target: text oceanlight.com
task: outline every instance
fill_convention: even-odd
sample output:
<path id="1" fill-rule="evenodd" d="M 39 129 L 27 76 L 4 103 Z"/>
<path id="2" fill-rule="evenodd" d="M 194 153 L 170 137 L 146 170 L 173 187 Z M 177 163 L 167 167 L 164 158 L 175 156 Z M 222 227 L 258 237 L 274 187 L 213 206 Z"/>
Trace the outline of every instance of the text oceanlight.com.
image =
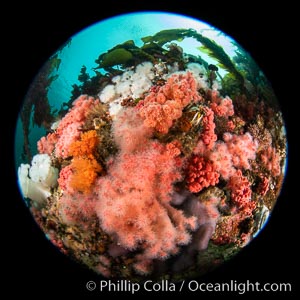
<path id="1" fill-rule="evenodd" d="M 244 282 L 240 282 L 236 280 L 230 280 L 229 282 L 215 283 L 205 283 L 194 280 L 188 281 L 183 281 L 177 284 L 174 283 L 167 280 L 163 280 L 159 282 L 148 280 L 143 283 L 133 282 L 129 280 L 119 280 L 115 281 L 107 280 L 101 280 L 100 282 L 90 281 L 85 284 L 88 291 L 113 292 L 128 292 L 133 294 L 139 291 L 154 292 L 179 292 L 183 291 L 200 292 L 235 292 L 239 294 L 243 294 L 247 292 L 292 292 L 292 287 L 291 283 L 268 283 L 252 282 L 248 280 Z"/>

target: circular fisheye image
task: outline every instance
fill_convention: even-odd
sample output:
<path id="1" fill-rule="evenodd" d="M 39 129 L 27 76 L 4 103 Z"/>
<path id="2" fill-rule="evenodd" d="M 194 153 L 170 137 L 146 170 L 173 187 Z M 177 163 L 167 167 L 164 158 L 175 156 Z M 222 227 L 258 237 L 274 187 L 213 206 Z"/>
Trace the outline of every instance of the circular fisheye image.
<path id="1" fill-rule="evenodd" d="M 78 263 L 107 278 L 142 280 L 147 278 L 179 280 L 197 277 L 211 271 L 243 249 L 265 226 L 280 193 L 285 174 L 287 158 L 287 144 L 284 122 L 278 101 L 265 75 L 249 54 L 228 35 L 206 23 L 186 16 L 163 12 L 142 12 L 121 15 L 107 19 L 86 28 L 71 38 L 46 61 L 29 87 L 20 111 L 15 133 L 15 159 L 20 191 L 35 220 L 50 241 L 63 253 Z"/>

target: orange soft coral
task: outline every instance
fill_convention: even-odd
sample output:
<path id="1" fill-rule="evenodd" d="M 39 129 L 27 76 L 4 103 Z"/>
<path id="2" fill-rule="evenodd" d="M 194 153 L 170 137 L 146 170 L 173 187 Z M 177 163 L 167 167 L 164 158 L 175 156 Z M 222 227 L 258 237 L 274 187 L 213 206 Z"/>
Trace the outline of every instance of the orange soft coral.
<path id="1" fill-rule="evenodd" d="M 95 150 L 98 143 L 99 143 L 99 139 L 95 130 L 91 130 L 81 134 L 81 139 L 77 141 L 75 141 L 70 145 L 69 152 L 73 157 L 84 156 L 89 156 L 94 153 Z"/>
<path id="2" fill-rule="evenodd" d="M 71 166 L 74 171 L 70 179 L 70 187 L 77 191 L 87 194 L 89 193 L 94 182 L 97 177 L 97 173 L 101 172 L 102 168 L 97 161 L 93 158 L 75 157 L 72 162 Z"/>
<path id="3" fill-rule="evenodd" d="M 73 159 L 70 165 L 64 168 L 63 170 L 67 168 L 67 173 L 63 171 L 60 175 L 59 182 L 61 187 L 65 190 L 70 192 L 74 191 L 81 192 L 87 194 L 91 191 L 91 188 L 97 177 L 97 174 L 101 172 L 102 168 L 95 158 L 94 154 L 97 146 L 99 142 L 99 139 L 95 130 L 91 130 L 84 133 L 81 133 L 80 140 L 74 141 L 70 146 L 69 150 L 69 154 L 73 156 Z M 66 173 L 69 176 L 62 176 Z M 71 173 L 69 172 L 71 169 Z"/>

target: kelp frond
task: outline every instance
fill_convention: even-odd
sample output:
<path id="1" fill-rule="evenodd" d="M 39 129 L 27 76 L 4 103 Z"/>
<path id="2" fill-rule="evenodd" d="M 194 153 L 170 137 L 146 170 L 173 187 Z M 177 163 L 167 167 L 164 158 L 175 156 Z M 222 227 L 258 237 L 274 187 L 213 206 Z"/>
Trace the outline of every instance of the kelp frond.
<path id="1" fill-rule="evenodd" d="M 199 49 L 199 50 L 207 54 L 218 61 L 220 67 L 223 68 L 233 75 L 239 82 L 243 87 L 244 82 L 244 78 L 241 73 L 237 70 L 234 64 L 230 58 L 226 53 L 223 48 L 212 40 L 196 32 L 194 32 L 193 37 L 203 45 L 197 48 Z"/>

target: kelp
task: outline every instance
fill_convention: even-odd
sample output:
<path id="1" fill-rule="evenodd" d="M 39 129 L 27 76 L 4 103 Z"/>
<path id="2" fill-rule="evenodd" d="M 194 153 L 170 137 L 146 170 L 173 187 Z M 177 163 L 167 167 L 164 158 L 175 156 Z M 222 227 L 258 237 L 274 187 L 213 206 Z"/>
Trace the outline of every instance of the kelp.
<path id="1" fill-rule="evenodd" d="M 123 48 L 117 48 L 119 49 L 115 49 L 109 52 L 104 55 L 101 62 L 99 66 L 102 68 L 105 68 L 110 67 L 116 65 L 124 65 L 133 58 L 133 56 L 131 52 Z"/>
<path id="2" fill-rule="evenodd" d="M 145 43 L 141 48 L 137 47 L 134 42 L 130 40 L 122 44 L 120 44 L 109 50 L 105 53 L 100 55 L 96 62 L 98 65 L 95 69 L 103 68 L 104 70 L 111 71 L 111 68 L 118 66 L 124 69 L 129 66 L 136 65 L 146 60 L 153 62 L 162 55 L 164 56 L 168 54 L 168 50 L 162 47 L 166 44 L 176 41 L 182 41 L 186 38 L 193 38 L 202 44 L 198 49 L 216 60 L 217 60 L 219 66 L 224 69 L 235 77 L 241 87 L 244 87 L 244 78 L 240 71 L 236 67 L 234 63 L 226 53 L 222 47 L 215 42 L 192 29 L 170 29 L 168 30 L 163 30 L 152 36 L 147 36 L 140 39 Z"/>
<path id="3" fill-rule="evenodd" d="M 237 68 L 241 70 L 240 72 L 243 73 L 244 77 L 247 81 L 251 83 L 252 87 L 251 92 L 259 98 L 261 98 L 270 103 L 274 105 L 278 103 L 276 98 L 274 96 L 274 92 L 271 87 L 271 85 L 251 56 L 247 51 L 241 49 L 235 51 L 236 55 L 233 58 L 234 63 L 236 64 Z"/>
<path id="4" fill-rule="evenodd" d="M 96 75 L 92 76 L 87 72 L 87 68 L 83 65 L 78 76 L 78 80 L 81 84 L 73 84 L 72 87 L 71 96 L 68 102 L 63 103 L 59 112 L 58 115 L 62 117 L 72 106 L 72 104 L 80 95 L 85 94 L 95 97 L 97 97 L 98 94 L 106 83 L 109 81 L 109 77 L 100 73 L 100 72 L 94 70 L 95 74 Z"/>
<path id="5" fill-rule="evenodd" d="M 62 114 L 80 94 L 86 94 L 95 96 L 100 92 L 99 85 L 102 89 L 104 84 L 110 79 L 105 75 L 115 76 L 122 73 L 126 68 L 136 66 L 145 61 L 149 61 L 154 64 L 164 60 L 169 66 L 177 62 L 179 69 L 184 69 L 185 64 L 191 62 L 195 62 L 203 65 L 212 80 L 216 74 L 225 84 L 224 92 L 230 94 L 235 94 L 235 90 L 245 89 L 244 72 L 236 67 L 236 63 L 232 61 L 220 45 L 192 29 L 170 29 L 161 31 L 152 36 L 148 36 L 141 38 L 143 44 L 140 48 L 135 44 L 133 40 L 129 40 L 110 49 L 106 52 L 99 55 L 95 62 L 98 65 L 93 69 L 96 75 L 91 77 L 88 73 L 85 66 L 82 67 L 81 72 L 78 78 L 81 84 L 74 84 L 71 99 L 64 106 L 61 110 Z M 207 54 L 218 62 L 218 66 L 229 72 L 222 78 L 218 72 L 209 69 L 209 65 L 200 55 L 196 56 L 189 54 L 183 55 L 182 50 L 175 41 L 182 41 L 186 38 L 192 38 L 197 40 L 201 45 L 198 49 Z M 98 69 L 104 70 L 107 73 L 99 72 Z"/>
<path id="6" fill-rule="evenodd" d="M 33 120 L 36 125 L 40 127 L 42 126 L 46 128 L 46 129 L 50 127 L 53 120 L 53 112 L 51 112 L 51 108 L 48 99 L 48 91 L 49 87 L 53 81 L 57 79 L 57 75 L 52 75 L 53 72 L 58 70 L 61 62 L 61 60 L 58 56 L 58 54 L 56 54 L 47 61 L 44 65 L 39 73 L 38 80 L 35 80 L 34 85 L 31 85 L 28 91 L 25 99 L 24 104 L 20 113 L 20 117 L 22 122 L 24 141 L 24 146 L 23 153 L 26 158 L 30 161 L 32 156 L 29 144 L 29 134 L 30 122 L 32 113 L 33 111 Z"/>
<path id="7" fill-rule="evenodd" d="M 212 40 L 206 37 L 192 29 L 172 29 L 168 30 L 163 30 L 157 33 L 153 36 L 148 36 L 141 39 L 146 44 L 151 43 L 155 43 L 160 46 L 162 46 L 169 42 L 176 41 L 181 41 L 186 38 L 190 37 L 195 39 L 202 44 L 198 49 L 203 52 L 207 54 L 218 61 L 220 67 L 226 70 L 234 76 L 240 83 L 242 85 L 244 81 L 242 74 L 236 68 L 234 64 L 230 58 L 223 49 L 222 47 Z"/>
<path id="8" fill-rule="evenodd" d="M 68 41 L 61 46 L 58 50 L 42 67 L 38 75 L 38 77 L 30 87 L 26 95 L 24 103 L 20 112 L 20 116 L 23 128 L 24 144 L 23 154 L 24 158 L 30 161 L 32 157 L 29 140 L 30 126 L 31 116 L 33 116 L 33 121 L 37 126 L 42 127 L 42 125 L 45 129 L 49 129 L 51 125 L 54 120 L 54 114 L 58 111 L 52 111 L 49 102 L 48 96 L 48 92 L 50 85 L 59 77 L 55 73 L 59 70 L 61 63 L 61 59 L 59 55 L 64 48 L 69 47 L 73 39 L 69 39 Z"/>
<path id="9" fill-rule="evenodd" d="M 137 47 L 134 42 L 134 41 L 130 40 L 116 46 L 104 53 L 99 56 L 95 61 L 98 66 L 94 68 L 94 70 L 101 69 L 101 68 L 109 72 L 113 71 L 113 67 L 119 66 L 123 69 L 130 66 L 138 64 L 146 60 L 154 62 L 154 57 L 150 54 L 149 54 L 141 48 Z"/>
<path id="10" fill-rule="evenodd" d="M 145 61 L 149 61 L 155 64 L 161 61 L 171 65 L 177 62 L 179 69 L 184 69 L 185 64 L 191 62 L 195 62 L 203 65 L 207 72 L 211 84 L 216 75 L 222 80 L 222 93 L 226 94 L 233 97 L 242 91 L 246 95 L 255 94 L 267 100 L 273 93 L 264 77 L 253 60 L 247 53 L 236 51 L 236 55 L 232 60 L 221 46 L 211 39 L 192 29 L 175 29 L 163 30 L 152 36 L 148 36 L 141 38 L 143 44 L 140 48 L 135 44 L 133 40 L 129 40 L 112 48 L 106 52 L 101 54 L 95 61 L 97 65 L 94 69 L 96 76 L 90 76 L 86 71 L 86 67 L 83 67 L 79 76 L 80 85 L 74 84 L 71 99 L 64 108 L 69 108 L 71 103 L 81 94 L 88 94 L 94 96 L 98 94 L 101 88 L 110 80 L 106 75 L 115 76 L 122 73 L 127 67 L 133 67 Z M 186 38 L 191 38 L 196 40 L 200 43 L 199 50 L 213 58 L 217 62 L 217 66 L 227 71 L 226 75 L 221 77 L 218 71 L 209 69 L 209 65 L 200 55 L 196 56 L 189 54 L 183 55 L 176 41 L 182 41 Z M 97 72 L 98 68 L 103 70 L 107 73 Z"/>
<path id="11" fill-rule="evenodd" d="M 157 45 L 162 46 L 169 42 L 174 41 L 182 41 L 185 37 L 190 37 L 193 31 L 192 29 L 171 29 L 167 30 L 163 30 L 157 33 L 153 36 L 148 36 L 141 39 L 145 44 L 150 43 L 156 43 Z"/>
<path id="12" fill-rule="evenodd" d="M 217 60 L 219 64 L 218 65 L 230 73 L 234 76 L 241 86 L 243 86 L 244 82 L 244 78 L 240 72 L 236 69 L 235 65 L 230 58 L 226 53 L 222 47 L 212 40 L 194 31 L 193 36 L 193 37 L 203 45 L 197 48 L 199 49 L 199 50 L 207 54 L 211 57 Z"/>
<path id="13" fill-rule="evenodd" d="M 154 63 L 161 56 L 166 55 L 169 51 L 163 47 L 166 43 L 174 41 L 181 41 L 185 38 L 191 35 L 191 29 L 171 29 L 169 30 L 164 30 L 159 32 L 153 36 L 147 36 L 140 39 L 145 43 L 140 47 L 136 46 L 133 40 L 126 41 L 125 43 L 116 46 L 109 50 L 105 53 L 101 54 L 95 62 L 98 65 L 95 69 L 103 68 L 104 70 L 111 71 L 111 68 L 118 66 L 124 69 L 125 68 L 134 65 L 136 65 L 144 61 L 150 61 Z"/>

